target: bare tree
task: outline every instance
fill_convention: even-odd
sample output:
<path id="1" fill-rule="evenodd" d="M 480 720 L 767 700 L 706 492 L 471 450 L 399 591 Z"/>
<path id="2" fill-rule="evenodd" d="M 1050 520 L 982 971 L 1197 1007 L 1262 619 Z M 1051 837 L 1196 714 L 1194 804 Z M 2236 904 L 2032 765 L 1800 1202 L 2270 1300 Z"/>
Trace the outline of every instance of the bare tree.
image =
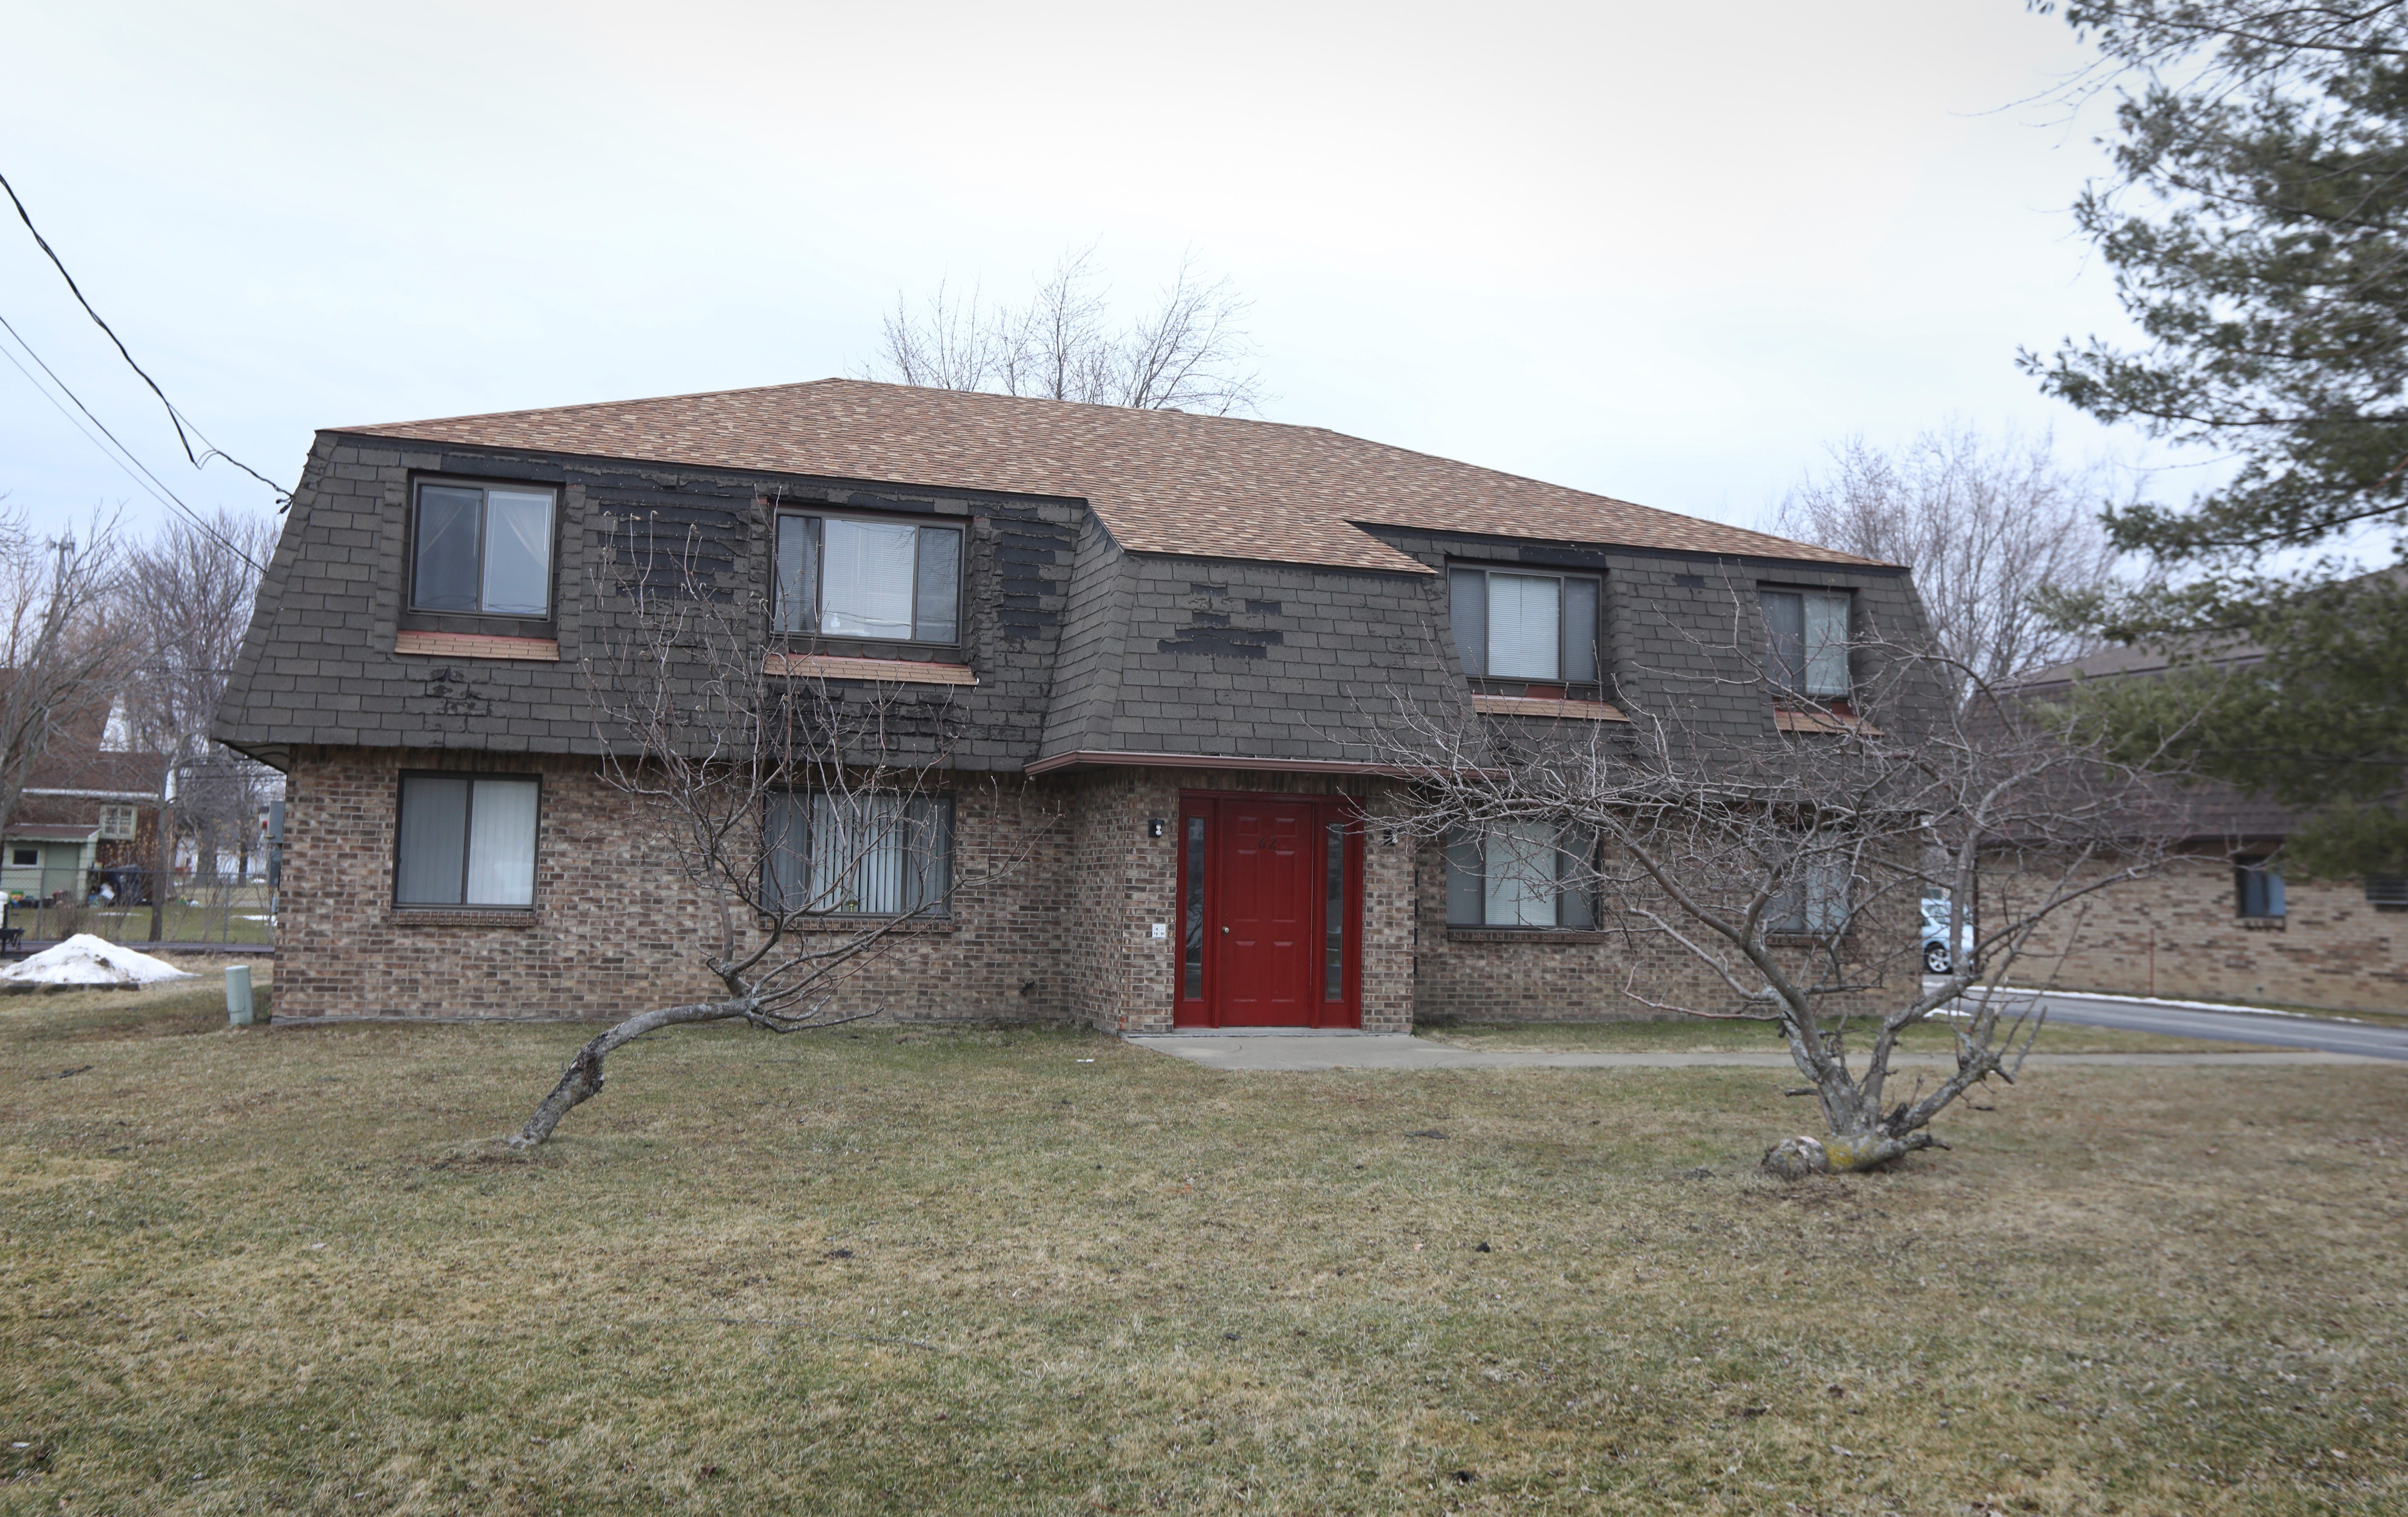
<path id="1" fill-rule="evenodd" d="M 64 724 L 105 709 L 110 682 L 121 668 L 123 647 L 110 621 L 122 565 L 114 517 L 95 513 L 82 533 L 44 539 L 32 531 L 23 511 L 0 508 L 0 827 L 13 817 L 27 784 Z"/>
<path id="2" fill-rule="evenodd" d="M 1260 378 L 1246 365 L 1253 347 L 1242 324 L 1251 306 L 1226 279 L 1209 279 L 1186 258 L 1150 308 L 1117 327 L 1092 247 L 1066 256 L 1023 305 L 983 305 L 975 288 L 966 302 L 951 296 L 942 282 L 916 311 L 903 295 L 883 325 L 881 351 L 867 377 L 937 388 L 983 391 L 1094 404 L 1229 414 L 1253 411 L 1260 398 Z"/>
<path id="3" fill-rule="evenodd" d="M 1788 492 L 1773 513 L 1775 533 L 1914 567 L 1938 647 L 1956 663 L 1992 683 L 2081 656 L 2095 650 L 2096 641 L 2055 625 L 2034 599 L 2044 591 L 2076 594 L 2101 590 L 2114 580 L 2117 559 L 2099 518 L 2110 492 L 2111 478 L 2100 466 L 2060 464 L 2049 434 L 2028 439 L 2010 434 L 1995 443 L 1962 422 L 1918 434 L 1906 447 L 1888 452 L 1853 436 L 1831 447 L 1828 470 L 1809 474 Z"/>
<path id="4" fill-rule="evenodd" d="M 2141 766 L 2112 763 L 2078 735 L 2022 708 L 2013 694 L 1946 656 L 1868 639 L 1855 651 L 1882 673 L 1858 686 L 1852 712 L 1798 708 L 1762 740 L 1740 741 L 1687 720 L 1696 703 L 1671 694 L 1651 707 L 1622 693 L 1631 723 L 1536 722 L 1422 708 L 1399 697 L 1385 721 L 1386 763 L 1416 780 L 1394 824 L 1480 852 L 1487 889 L 1536 894 L 1584 893 L 1602 924 L 1634 950 L 1622 997 L 1652 1011 L 1773 1023 L 1820 1106 L 1828 1137 L 1792 1138 L 1767 1154 L 1778 1172 L 1870 1169 L 1939 1143 L 1928 1125 L 1952 1101 L 1993 1076 L 2012 1082 L 2042 1019 L 2032 997 L 2006 989 L 2047 966 L 2044 952 L 2099 893 L 2161 869 L 2184 829 L 2168 809 L 2169 788 Z M 1889 1062 L 1905 1030 L 1944 1012 L 1955 1034 L 1955 1070 L 1895 1100 Z M 1915 924 L 1920 901 L 1943 890 L 1957 906 L 1954 930 L 1975 937 L 1947 974 L 1926 981 Z M 1639 979 L 1668 944 L 1695 972 L 1688 991 Z M 1709 651 L 1725 666 L 1753 651 L 1735 642 Z M 1847 1043 L 1857 1028 L 1870 1035 L 1861 1063 L 1851 1063 Z M 1944 694 L 1961 683 L 1974 694 L 1960 704 Z"/>
<path id="5" fill-rule="evenodd" d="M 122 595 L 130 662 L 122 697 L 134 749 L 159 756 L 161 811 L 150 892 L 150 940 L 161 940 L 174 878 L 174 845 L 179 830 L 197 830 L 206 817 L 259 783 L 255 775 L 241 788 L 207 781 L 187 794 L 176 781 L 200 760 L 213 760 L 228 773 L 246 773 L 249 762 L 209 742 L 208 729 L 250 621 L 262 569 L 274 549 L 277 532 L 273 520 L 220 510 L 209 520 L 168 522 L 152 540 L 128 553 Z"/>
<path id="6" fill-rule="evenodd" d="M 634 821 L 692 894 L 706 924 L 696 957 L 724 991 L 718 998 L 638 1011 L 582 1046 L 509 1145 L 524 1151 L 544 1143 L 568 1111 L 603 1089 L 607 1055 L 633 1039 L 666 1026 L 738 1021 L 776 1034 L 824 1028 L 876 1014 L 837 1006 L 863 972 L 921 922 L 949 913 L 955 896 L 999 880 L 1023 865 L 1045 824 L 1011 837 L 987 825 L 979 866 L 964 869 L 953 842 L 952 801 L 942 791 L 961 718 L 945 686 L 847 690 L 808 674 L 799 658 L 765 646 L 758 603 L 724 591 L 698 542 L 663 552 L 641 519 L 618 535 L 595 587 L 607 651 L 585 665 L 607 784 L 630 799 Z M 999 823 L 1002 786 L 984 798 Z"/>

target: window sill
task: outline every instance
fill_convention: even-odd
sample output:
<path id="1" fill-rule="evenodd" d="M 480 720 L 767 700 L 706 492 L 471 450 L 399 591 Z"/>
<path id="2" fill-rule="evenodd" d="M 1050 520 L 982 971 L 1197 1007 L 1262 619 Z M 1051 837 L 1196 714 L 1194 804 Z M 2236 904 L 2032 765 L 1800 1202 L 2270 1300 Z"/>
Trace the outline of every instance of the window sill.
<path id="1" fill-rule="evenodd" d="M 1561 944 L 1589 944 L 1605 942 L 1610 935 L 1602 930 L 1537 927 L 1505 928 L 1449 926 L 1446 930 L 1449 942 L 1511 942 Z"/>
<path id="2" fill-rule="evenodd" d="M 1631 719 L 1616 708 L 1605 702 L 1565 698 L 1510 696 L 1474 694 L 1471 698 L 1472 709 L 1483 714 L 1628 723 Z"/>
<path id="3" fill-rule="evenodd" d="M 1773 931 L 1766 934 L 1765 940 L 1767 947 L 1828 947 L 1836 943 L 1850 944 L 1855 941 L 1853 936 L 1799 931 Z"/>
<path id="4" fill-rule="evenodd" d="M 1871 736 L 1882 736 L 1881 729 L 1858 716 L 1836 711 L 1776 708 L 1774 713 L 1776 731 L 1798 733 L 1836 733 L 1856 731 Z"/>
<path id="5" fill-rule="evenodd" d="M 2239 926 L 2244 931 L 2272 932 L 2286 931 L 2286 917 L 2241 917 L 2236 919 Z"/>
<path id="6" fill-rule="evenodd" d="M 883 683 L 913 683 L 974 686 L 980 682 L 968 665 L 770 651 L 765 655 L 764 673 L 775 677 L 856 680 Z"/>
<path id="7" fill-rule="evenodd" d="M 429 925 L 437 926 L 468 925 L 488 927 L 532 928 L 541 924 L 541 914 L 533 909 L 503 908 L 417 908 L 395 907 L 389 909 L 385 921 L 394 925 Z"/>
<path id="8" fill-rule="evenodd" d="M 477 659 L 559 662 L 560 654 L 556 638 L 401 630 L 396 633 L 395 655 Z"/>

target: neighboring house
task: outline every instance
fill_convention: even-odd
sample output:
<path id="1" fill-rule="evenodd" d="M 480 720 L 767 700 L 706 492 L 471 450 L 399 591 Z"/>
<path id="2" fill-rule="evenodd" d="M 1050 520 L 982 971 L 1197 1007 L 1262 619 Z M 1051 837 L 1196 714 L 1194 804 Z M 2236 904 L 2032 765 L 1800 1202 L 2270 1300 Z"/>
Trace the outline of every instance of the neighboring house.
<path id="1" fill-rule="evenodd" d="M 1619 723 L 1615 700 L 1678 696 L 1693 728 L 1752 741 L 1792 725 L 1761 678 L 1767 645 L 1782 684 L 1829 710 L 1850 694 L 1849 628 L 1914 635 L 1922 615 L 1903 568 L 1307 427 L 829 379 L 808 384 L 321 432 L 304 471 L 215 735 L 288 775 L 278 1015 L 607 1015 L 712 992 L 695 963 L 695 905 L 602 781 L 581 661 L 597 652 L 607 608 L 588 588 L 612 522 L 642 515 L 710 557 L 760 602 L 763 644 L 811 677 L 951 705 L 962 721 L 949 785 L 952 858 L 982 858 L 1059 812 L 1025 866 L 1002 882 L 964 889 L 850 988 L 854 1004 L 898 1019 L 1071 1020 L 1118 1031 L 1252 1023 L 1404 1029 L 1419 1015 L 1589 1019 L 1626 1015 L 1630 950 L 1581 902 L 1530 882 L 1548 840 L 1500 837 L 1452 851 L 1352 823 L 1387 785 L 1369 725 L 1398 698 L 1554 723 Z M 865 870 L 860 913 L 900 912 L 937 887 L 904 868 Z M 1651 986 L 1692 974 L 1679 953 L 1650 951 Z M 799 794 L 764 825 L 807 827 L 816 800 Z"/>
<path id="2" fill-rule="evenodd" d="M 2408 1010 L 2408 880 L 2383 877 L 2314 881 L 2286 875 L 2278 853 L 2297 820 L 2279 805 L 2217 784 L 2185 793 L 2185 823 L 2175 841 L 2192 857 L 2153 878 L 2101 894 L 2083 916 L 2071 949 L 2058 961 L 2059 939 L 2032 959 L 2052 966 L 2055 984 L 2066 989 L 2174 998 L 2278 1004 L 2346 1010 Z M 2170 665 L 2162 651 L 2114 649 L 2017 680 L 2017 689 L 2039 700 L 2062 695 L 2078 680 L 2157 677 Z M 2243 646 L 2226 654 L 2226 662 L 2246 665 L 2261 655 Z"/>
<path id="3" fill-rule="evenodd" d="M 118 741 L 105 706 L 64 721 L 51 738 L 0 837 L 0 888 L 10 900 L 81 902 L 113 868 L 143 866 L 155 851 L 159 782 L 164 762 L 157 754 L 126 751 Z"/>

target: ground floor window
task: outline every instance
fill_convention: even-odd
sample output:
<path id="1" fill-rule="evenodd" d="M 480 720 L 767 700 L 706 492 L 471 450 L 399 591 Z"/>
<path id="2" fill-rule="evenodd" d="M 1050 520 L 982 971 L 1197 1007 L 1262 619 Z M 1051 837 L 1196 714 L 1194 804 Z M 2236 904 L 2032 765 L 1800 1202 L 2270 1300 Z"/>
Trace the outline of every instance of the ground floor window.
<path id="1" fill-rule="evenodd" d="M 767 903 L 778 910 L 839 915 L 883 916 L 947 913 L 951 883 L 953 803 L 950 797 L 796 792 L 772 797 L 765 822 L 764 887 Z"/>
<path id="2" fill-rule="evenodd" d="M 1454 926 L 1594 928 L 1597 919 L 1594 898 L 1580 880 L 1595 843 L 1536 821 L 1507 823 L 1478 834 L 1459 833 L 1450 838 L 1445 852 L 1448 923 Z"/>
<path id="3" fill-rule="evenodd" d="M 533 906 L 539 783 L 535 778 L 413 774 L 401 778 L 394 892 L 395 905 L 522 908 Z"/>
<path id="4" fill-rule="evenodd" d="M 2264 857 L 2244 857 L 2235 860 L 2236 890 L 2238 915 L 2246 918 L 2283 918 L 2286 914 L 2285 886 L 2282 875 L 2276 870 L 2267 867 Z"/>
<path id="5" fill-rule="evenodd" d="M 1771 931 L 1826 936 L 1843 932 L 1850 917 L 1851 872 L 1848 861 L 1842 858 L 1802 860 L 1774 898 L 1768 912 L 1767 924 Z"/>

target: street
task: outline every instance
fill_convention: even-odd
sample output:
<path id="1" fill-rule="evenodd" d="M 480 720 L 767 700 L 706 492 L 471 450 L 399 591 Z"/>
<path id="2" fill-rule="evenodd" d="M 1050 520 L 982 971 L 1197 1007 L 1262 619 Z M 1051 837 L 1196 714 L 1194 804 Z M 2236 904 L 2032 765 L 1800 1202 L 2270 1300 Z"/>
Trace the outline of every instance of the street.
<path id="1" fill-rule="evenodd" d="M 2386 1023 L 2358 1022 L 2247 1012 L 2206 1010 L 2148 1002 L 2054 995 L 2045 997 L 2049 1019 L 2057 1023 L 2150 1032 L 2193 1038 L 2257 1043 L 2408 1060 L 2408 1027 Z"/>

